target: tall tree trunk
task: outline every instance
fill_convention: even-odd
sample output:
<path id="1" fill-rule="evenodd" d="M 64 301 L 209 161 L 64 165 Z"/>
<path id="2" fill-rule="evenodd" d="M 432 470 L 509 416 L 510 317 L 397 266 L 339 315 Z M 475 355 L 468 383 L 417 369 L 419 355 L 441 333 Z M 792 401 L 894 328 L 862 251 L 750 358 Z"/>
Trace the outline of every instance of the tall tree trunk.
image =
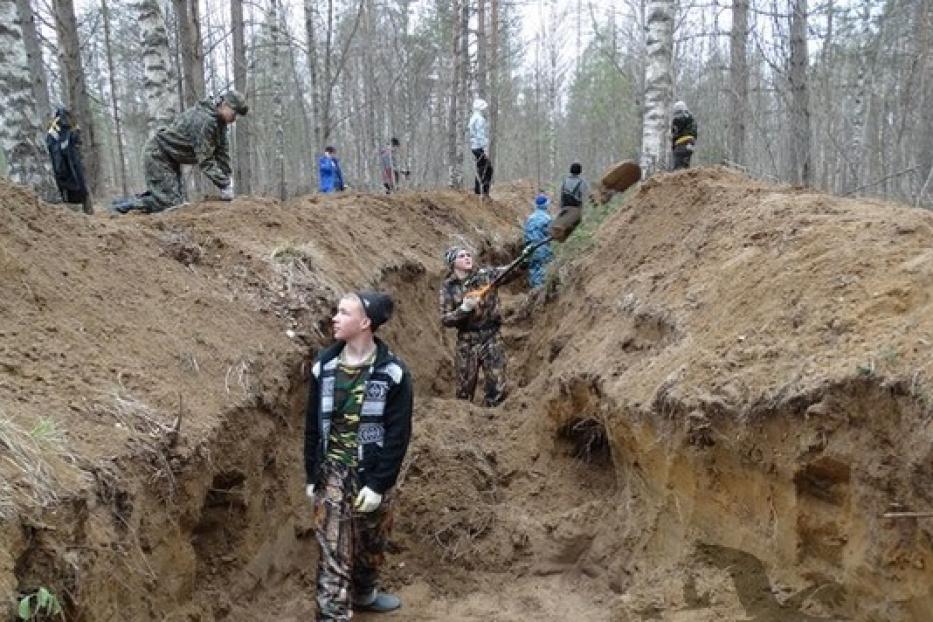
<path id="1" fill-rule="evenodd" d="M 278 0 L 271 0 L 269 20 L 271 31 L 271 42 L 272 74 L 275 86 L 273 90 L 273 113 L 275 134 L 274 155 L 274 172 L 278 179 L 278 191 L 279 199 L 283 201 L 287 198 L 287 189 L 285 171 L 285 141 L 283 95 L 280 77 L 280 47 L 279 43 L 280 37 L 280 24 Z"/>
<path id="2" fill-rule="evenodd" d="M 461 49 L 460 16 L 460 5 L 468 0 L 453 0 L 451 8 L 451 53 L 452 67 L 448 105 L 447 148 L 449 185 L 453 188 L 463 188 L 463 153 L 461 148 L 462 134 L 463 136 L 459 102 L 460 96 L 460 81 L 463 74 Z"/>
<path id="3" fill-rule="evenodd" d="M 235 89 L 246 96 L 247 92 L 247 64 L 243 12 L 243 0 L 231 0 L 231 16 L 233 47 L 233 63 L 234 85 Z M 251 194 L 251 172 L 250 127 L 251 123 L 248 116 L 238 117 L 237 122 L 234 126 L 235 150 L 235 184 L 239 192 L 243 194 Z"/>
<path id="4" fill-rule="evenodd" d="M 931 23 L 931 0 L 922 0 L 917 7 L 916 30 L 917 48 L 920 65 L 920 80 L 918 86 L 920 97 L 918 117 L 921 129 L 920 140 L 916 141 L 918 173 L 920 182 L 915 204 L 929 206 L 933 205 L 933 50 L 931 50 L 930 33 L 933 23 Z"/>
<path id="5" fill-rule="evenodd" d="M 316 0 L 304 0 L 306 43 L 308 58 L 308 70 L 310 86 L 310 114 L 312 119 L 313 129 L 314 149 L 316 153 L 323 149 L 321 126 L 319 116 L 321 99 L 320 94 L 321 86 L 318 71 L 320 63 L 320 57 L 317 40 L 315 18 L 315 10 Z M 313 167 L 315 177 L 317 174 L 316 167 Z"/>
<path id="6" fill-rule="evenodd" d="M 303 136 L 312 136 L 313 132 L 310 121 L 305 100 L 303 96 L 304 91 L 296 53 L 292 38 L 287 35 L 287 27 L 283 19 L 282 26 L 286 33 L 286 39 L 285 43 L 288 55 L 293 83 L 295 88 L 294 92 L 295 100 L 301 117 Z M 299 179 L 304 180 L 316 181 L 316 159 L 313 147 L 309 147 L 303 142 L 305 146 L 300 152 L 298 160 Z M 317 188 L 315 182 L 311 188 Z M 299 191 L 295 187 L 293 193 Z"/>
<path id="7" fill-rule="evenodd" d="M 106 0 L 101 0 L 101 7 L 105 39 L 105 49 L 108 69 L 109 85 L 114 123 L 114 127 L 116 134 L 119 164 L 121 190 L 124 197 L 128 194 L 127 186 L 126 165 L 122 121 L 118 104 L 118 96 L 116 88 L 115 69 L 113 58 L 110 17 L 109 7 Z"/>
<path id="8" fill-rule="evenodd" d="M 807 23 L 807 0 L 793 0 L 792 7 L 790 37 L 790 53 L 788 75 L 791 93 L 790 110 L 790 121 L 791 141 L 789 157 L 791 178 L 792 182 L 801 185 L 812 185 L 811 134 L 809 105 Z"/>
<path id="9" fill-rule="evenodd" d="M 852 125 L 851 140 L 845 141 L 847 151 L 844 155 L 849 168 L 849 182 L 847 190 L 851 191 L 862 184 L 865 176 L 865 152 L 867 144 L 867 129 L 868 103 L 870 96 L 870 73 L 873 64 L 870 60 L 873 51 L 871 25 L 872 20 L 871 13 L 872 3 L 868 0 L 863 0 L 862 5 L 860 34 L 858 38 L 861 49 L 857 56 L 858 69 L 855 81 L 855 92 L 853 98 Z"/>
<path id="10" fill-rule="evenodd" d="M 821 55 L 820 64 L 822 75 L 819 81 L 821 85 L 821 93 L 818 97 L 821 102 L 821 111 L 823 119 L 821 136 L 818 142 L 820 151 L 822 155 L 820 159 L 822 170 L 820 176 L 821 189 L 828 192 L 836 192 L 836 177 L 830 164 L 835 162 L 831 155 L 835 147 L 833 143 L 837 131 L 834 126 L 836 120 L 832 114 L 834 94 L 832 79 L 832 56 L 831 52 L 834 44 L 834 29 L 835 11 L 834 0 L 829 0 L 826 7 L 826 28 L 821 47 Z"/>
<path id="11" fill-rule="evenodd" d="M 461 78 L 461 104 L 463 111 L 460 117 L 462 124 L 460 131 L 461 142 L 466 133 L 466 121 L 470 114 L 472 99 L 470 95 L 473 78 L 470 61 L 469 31 L 470 15 L 470 0 L 463 0 L 460 5 L 461 12 L 460 21 L 460 30 Z"/>
<path id="12" fill-rule="evenodd" d="M 203 54 L 199 18 L 199 0 L 172 0 L 174 6 L 183 67 L 184 92 L 183 99 L 185 107 L 190 107 L 206 95 L 204 77 Z"/>
<path id="13" fill-rule="evenodd" d="M 322 103 L 320 110 L 321 118 L 320 124 L 321 128 L 321 148 L 330 140 L 331 124 L 330 120 L 332 97 L 334 79 L 332 75 L 332 50 L 334 30 L 334 11 L 333 0 L 327 0 L 327 15 L 325 35 L 325 44 L 323 52 L 323 61 L 324 69 L 323 73 L 324 87 Z M 361 0 L 361 9 L 364 1 Z"/>
<path id="14" fill-rule="evenodd" d="M 21 31 L 27 54 L 31 77 L 33 93 L 40 123 L 44 120 L 51 117 L 52 113 L 45 67 L 43 61 L 42 52 L 36 27 L 34 14 L 30 0 L 16 0 L 17 9 Z"/>
<path id="15" fill-rule="evenodd" d="M 496 166 L 496 141 L 499 111 L 500 58 L 500 23 L 499 0 L 490 0 L 491 35 L 490 40 L 490 65 L 489 78 L 490 86 L 489 119 L 490 138 L 489 147 L 489 158 L 493 165 Z"/>
<path id="16" fill-rule="evenodd" d="M 363 38 L 366 42 L 362 47 L 362 71 L 364 90 L 363 121 L 362 126 L 365 132 L 363 144 L 372 146 L 379 142 L 379 136 L 384 135 L 383 129 L 377 121 L 377 108 L 382 108 L 382 102 L 378 99 L 375 67 L 376 61 L 373 48 L 376 44 L 375 40 L 376 34 L 374 26 L 374 2 L 370 0 L 363 0 L 364 9 L 363 30 Z"/>
<path id="17" fill-rule="evenodd" d="M 86 77 L 83 66 L 73 0 L 54 0 L 55 21 L 59 47 L 59 57 L 66 88 L 66 100 L 81 130 L 82 148 L 82 159 L 89 188 L 88 205 L 92 202 L 91 196 L 101 191 L 103 167 L 101 146 L 92 112 Z"/>
<path id="18" fill-rule="evenodd" d="M 485 0 L 477 0 L 477 92 L 478 96 L 485 100 L 488 100 L 488 75 L 487 52 L 488 40 L 486 30 L 486 4 Z"/>
<path id="19" fill-rule="evenodd" d="M 749 78 L 747 60 L 748 17 L 748 0 L 734 0 L 732 14 L 732 29 L 730 35 L 730 48 L 731 62 L 730 69 L 732 108 L 730 123 L 730 156 L 733 162 L 745 165 L 746 122 L 748 106 L 748 86 Z"/>
<path id="20" fill-rule="evenodd" d="M 0 0 L 0 147 L 7 164 L 9 178 L 14 182 L 32 187 L 44 198 L 51 199 L 55 194 L 52 185 L 52 174 L 49 163 L 48 154 L 38 139 L 40 133 L 35 106 L 30 68 L 24 41 L 17 20 L 17 8 L 14 0 Z"/>
<path id="21" fill-rule="evenodd" d="M 169 123 L 177 111 L 173 89 L 170 60 L 169 41 L 164 16 L 158 0 L 142 0 L 136 4 L 140 28 L 142 33 L 145 101 L 148 115 L 148 128 L 150 133 L 154 132 L 158 127 Z"/>
<path id="22" fill-rule="evenodd" d="M 649 0 L 647 4 L 646 27 L 646 66 L 641 164 L 645 176 L 649 175 L 666 167 L 670 150 L 670 111 L 672 92 L 673 19 L 674 9 L 672 0 Z"/>

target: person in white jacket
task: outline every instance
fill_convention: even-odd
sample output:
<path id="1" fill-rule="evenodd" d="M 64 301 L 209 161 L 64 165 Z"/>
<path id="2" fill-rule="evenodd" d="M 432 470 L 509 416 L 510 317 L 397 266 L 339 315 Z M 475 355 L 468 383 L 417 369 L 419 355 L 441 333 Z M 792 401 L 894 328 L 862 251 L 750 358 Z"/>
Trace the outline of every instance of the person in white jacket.
<path id="1" fill-rule="evenodd" d="M 487 153 L 489 141 L 487 121 L 483 113 L 487 108 L 487 104 L 484 99 L 476 98 L 473 103 L 473 113 L 469 122 L 469 135 L 470 147 L 476 162 L 476 170 L 474 184 L 474 190 L 476 194 L 489 195 L 493 172 L 493 167 Z"/>

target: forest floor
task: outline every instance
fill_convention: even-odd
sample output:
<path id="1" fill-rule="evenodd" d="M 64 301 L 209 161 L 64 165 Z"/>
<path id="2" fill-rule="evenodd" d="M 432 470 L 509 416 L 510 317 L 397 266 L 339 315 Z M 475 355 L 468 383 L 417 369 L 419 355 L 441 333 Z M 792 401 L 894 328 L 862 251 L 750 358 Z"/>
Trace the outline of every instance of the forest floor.
<path id="1" fill-rule="evenodd" d="M 308 361 L 329 338 L 329 319 L 336 299 L 346 291 L 375 286 L 393 294 L 399 305 L 383 336 L 412 368 L 417 392 L 414 437 L 402 474 L 384 585 L 404 598 L 402 611 L 357 619 L 472 621 L 925 621 L 933 619 L 933 519 L 884 519 L 883 513 L 933 511 L 933 216 L 928 212 L 757 182 L 723 168 L 661 174 L 588 218 L 558 253 L 557 267 L 545 291 L 531 296 L 520 281 L 503 294 L 512 393 L 499 409 L 453 400 L 452 335 L 437 322 L 437 291 L 444 275 L 442 251 L 454 242 L 477 249 L 482 263 L 505 263 L 520 247 L 521 223 L 530 208 L 531 186 L 497 187 L 491 202 L 451 191 L 380 196 L 363 194 L 201 203 L 156 216 L 83 216 L 42 204 L 22 189 L 0 185 L 0 592 L 11 602 L 44 585 L 61 597 L 69 620 L 307 620 L 312 618 L 316 552 L 300 457 Z"/>

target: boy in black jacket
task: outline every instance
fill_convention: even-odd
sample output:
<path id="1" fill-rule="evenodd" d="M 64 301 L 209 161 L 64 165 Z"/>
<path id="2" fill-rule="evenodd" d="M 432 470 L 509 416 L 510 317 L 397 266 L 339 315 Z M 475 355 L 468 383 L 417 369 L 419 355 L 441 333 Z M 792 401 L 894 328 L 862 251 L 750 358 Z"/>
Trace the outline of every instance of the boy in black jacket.
<path id="1" fill-rule="evenodd" d="M 383 561 L 391 520 L 390 508 L 391 490 L 397 479 L 410 440 L 413 403 L 412 376 L 405 365 L 373 332 L 392 315 L 393 303 L 390 297 L 376 292 L 359 292 L 342 297 L 332 322 L 337 343 L 319 353 L 312 368 L 305 425 L 306 494 L 313 500 L 317 541 L 321 548 L 317 591 L 318 621 L 350 621 L 353 610 L 390 611 L 402 606 L 399 597 L 378 590 L 378 571 Z"/>

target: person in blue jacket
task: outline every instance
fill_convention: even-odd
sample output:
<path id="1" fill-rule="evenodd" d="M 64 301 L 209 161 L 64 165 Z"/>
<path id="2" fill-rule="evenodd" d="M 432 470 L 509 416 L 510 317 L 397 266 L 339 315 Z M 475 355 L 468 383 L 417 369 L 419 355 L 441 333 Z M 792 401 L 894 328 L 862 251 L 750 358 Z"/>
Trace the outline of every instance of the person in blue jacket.
<path id="1" fill-rule="evenodd" d="M 323 154 L 319 159 L 319 191 L 323 193 L 337 192 L 344 191 L 345 187 L 339 160 L 336 156 L 336 149 L 332 146 L 327 146 L 324 150 Z"/>
<path id="2" fill-rule="evenodd" d="M 535 199 L 535 208 L 532 214 L 527 218 L 524 228 L 525 246 L 546 240 L 550 235 L 549 230 L 552 218 L 549 212 L 550 200 L 545 194 L 541 193 Z M 538 288 L 544 285 L 547 269 L 547 265 L 554 258 L 549 243 L 543 245 L 535 250 L 529 260 L 529 284 L 531 288 Z"/>

